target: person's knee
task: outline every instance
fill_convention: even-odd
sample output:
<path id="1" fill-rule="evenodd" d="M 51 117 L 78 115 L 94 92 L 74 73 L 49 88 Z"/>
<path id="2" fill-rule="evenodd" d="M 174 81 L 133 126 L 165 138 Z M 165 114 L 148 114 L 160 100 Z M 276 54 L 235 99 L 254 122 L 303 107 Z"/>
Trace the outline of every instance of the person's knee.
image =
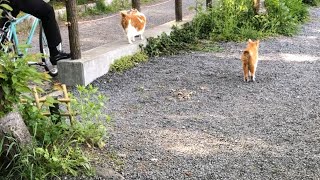
<path id="1" fill-rule="evenodd" d="M 54 9 L 53 7 L 49 5 L 48 7 L 47 5 L 47 11 L 46 9 L 47 12 L 48 17 L 50 15 L 54 15 L 55 14 Z"/>
<path id="2" fill-rule="evenodd" d="M 43 11 L 39 14 L 41 14 L 39 18 L 42 20 L 51 20 L 52 17 L 55 17 L 55 12 L 53 7 L 49 5 L 47 6 L 46 6 L 40 11 Z"/>

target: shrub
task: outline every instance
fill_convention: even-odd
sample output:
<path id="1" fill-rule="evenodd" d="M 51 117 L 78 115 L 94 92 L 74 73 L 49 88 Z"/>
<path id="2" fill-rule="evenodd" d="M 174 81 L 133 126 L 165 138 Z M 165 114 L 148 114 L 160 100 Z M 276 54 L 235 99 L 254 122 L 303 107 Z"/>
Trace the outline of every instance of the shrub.
<path id="1" fill-rule="evenodd" d="M 240 41 L 248 39 L 261 39 L 275 34 L 292 35 L 298 31 L 298 25 L 307 19 L 308 13 L 306 6 L 302 2 L 302 0 L 267 0 L 265 1 L 268 12 L 268 14 L 255 15 L 252 5 L 252 1 L 244 0 L 219 0 L 215 2 L 215 6 L 207 11 L 200 11 L 192 21 L 181 28 L 174 27 L 170 35 L 164 34 L 161 35 L 156 38 L 149 38 L 148 43 L 144 49 L 145 52 L 150 56 L 172 55 L 184 51 L 192 50 L 202 39 L 209 39 L 213 41 Z"/>
<path id="2" fill-rule="evenodd" d="M 303 3 L 313 6 L 318 6 L 320 4 L 320 0 L 303 0 Z"/>
<path id="3" fill-rule="evenodd" d="M 112 64 L 110 68 L 110 72 L 122 72 L 131 68 L 137 65 L 138 63 L 145 62 L 148 60 L 148 56 L 144 53 L 143 52 L 139 52 L 131 56 L 125 56 L 117 60 Z"/>
<path id="4" fill-rule="evenodd" d="M 93 175 L 93 170 L 91 166 L 90 160 L 84 152 L 83 146 L 93 147 L 97 146 L 101 148 L 104 147 L 107 136 L 107 128 L 110 121 L 110 117 L 101 111 L 106 100 L 104 96 L 98 93 L 97 89 L 91 86 L 86 87 L 80 86 L 77 89 L 77 96 L 71 95 L 72 99 L 72 108 L 77 114 L 72 126 L 68 120 L 62 117 L 47 116 L 43 116 L 41 112 L 30 99 L 27 103 L 19 105 L 20 111 L 32 135 L 34 143 L 27 147 L 22 148 L 18 147 L 18 151 L 13 153 L 11 162 L 8 165 L 0 167 L 0 179 L 50 179 L 54 177 L 58 177 L 65 174 L 76 176 L 80 174 Z M 55 100 L 48 98 L 48 102 L 45 103 L 45 106 L 52 106 Z M 3 153 L 0 147 L 0 155 Z M 12 144 L 15 145 L 14 140 Z"/>
<path id="5" fill-rule="evenodd" d="M 299 23 L 303 22 L 307 17 L 308 13 L 306 8 L 304 4 L 299 0 L 287 0 L 283 1 L 277 0 L 266 0 L 266 5 L 269 13 L 267 17 L 270 22 L 270 24 L 274 28 L 269 28 L 271 31 L 279 34 L 288 35 L 292 35 L 296 33 L 297 32 Z"/>
<path id="6" fill-rule="evenodd" d="M 36 84 L 41 84 L 43 80 L 49 80 L 49 74 L 41 73 L 34 68 L 36 67 L 31 67 L 27 64 L 29 60 L 30 61 L 34 61 L 36 58 L 40 59 L 40 55 L 27 55 L 20 58 L 17 58 L 16 54 L 12 52 L 6 53 L 0 52 L 0 117 L 13 110 L 15 104 L 19 104 L 21 96 L 25 93 L 31 92 L 30 88 L 27 86 L 31 83 Z M 10 48 L 10 45 L 7 46 Z"/>

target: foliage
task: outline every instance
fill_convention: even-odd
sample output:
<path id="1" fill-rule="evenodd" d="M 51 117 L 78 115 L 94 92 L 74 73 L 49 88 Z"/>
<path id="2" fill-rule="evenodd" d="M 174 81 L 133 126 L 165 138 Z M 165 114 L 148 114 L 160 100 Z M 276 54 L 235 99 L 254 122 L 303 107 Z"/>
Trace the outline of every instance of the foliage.
<path id="1" fill-rule="evenodd" d="M 0 139 L 0 170 L 9 168 L 13 161 L 17 156 L 16 154 L 18 154 L 20 150 L 19 146 L 16 140 L 9 134 L 1 134 L 3 135 Z M 5 171 L 0 171 L 0 177 L 1 179 L 4 172 Z M 11 177 L 9 176 L 11 175 L 7 176 L 7 177 Z M 11 178 L 7 178 L 9 179 Z"/>
<path id="2" fill-rule="evenodd" d="M 106 124 L 109 124 L 111 119 L 110 116 L 106 115 L 102 110 L 105 106 L 105 103 L 108 99 L 97 91 L 99 90 L 91 85 L 87 86 L 89 87 L 77 86 L 78 92 L 78 96 L 73 96 L 72 107 L 78 115 L 76 116 L 77 120 L 73 125 L 74 134 L 77 138 L 76 140 L 81 143 L 91 144 L 92 146 L 96 145 L 101 148 L 103 148 L 105 144 L 105 140 L 107 137 L 107 129 Z"/>
<path id="3" fill-rule="evenodd" d="M 190 50 L 192 45 L 197 43 L 197 39 L 194 35 L 193 27 L 187 24 L 183 28 L 179 28 L 176 26 L 172 26 L 172 31 L 169 35 L 165 33 L 163 33 L 159 36 L 155 38 L 152 37 L 147 39 L 147 43 L 146 47 L 143 48 L 143 50 L 149 57 L 153 57 L 167 55 L 172 55 L 182 51 L 186 51 Z"/>
<path id="4" fill-rule="evenodd" d="M 73 147 L 69 144 L 65 144 L 61 143 L 56 145 L 45 147 L 35 147 L 37 146 L 23 147 L 23 148 L 15 144 L 17 148 L 16 148 L 14 153 L 14 157 L 7 166 L 1 168 L 0 178 L 9 179 L 48 179 L 51 177 L 57 177 L 62 174 L 70 174 L 75 176 L 79 174 L 79 172 L 87 173 L 91 172 L 92 173 L 90 165 L 87 158 L 84 155 L 82 151 L 79 147 Z"/>
<path id="5" fill-rule="evenodd" d="M 288 0 L 281 2 L 283 1 L 277 0 L 267 0 L 266 3 L 267 8 L 269 12 L 268 18 L 270 26 L 271 24 L 273 28 L 268 28 L 270 29 L 277 33 L 285 35 L 292 35 L 296 33 L 297 31 L 297 26 L 306 19 L 308 14 L 307 10 L 305 6 L 301 1 L 302 0 Z"/>
<path id="6" fill-rule="evenodd" d="M 98 93 L 97 89 L 90 86 L 86 87 L 78 86 L 77 91 L 77 95 L 70 95 L 72 98 L 73 111 L 77 113 L 74 117 L 75 120 L 72 125 L 67 119 L 61 117 L 57 118 L 52 115 L 48 117 L 42 115 L 40 111 L 30 99 L 27 103 L 19 105 L 24 120 L 33 137 L 33 143 L 29 148 L 25 147 L 18 147 L 18 152 L 14 153 L 9 165 L 1 167 L 0 178 L 19 179 L 49 179 L 53 177 L 59 177 L 66 174 L 76 176 L 80 174 L 93 175 L 93 171 L 89 159 L 84 152 L 83 146 L 87 146 L 92 147 L 97 146 L 103 149 L 107 135 L 107 126 L 110 121 L 110 117 L 104 114 L 101 110 L 105 106 L 106 98 Z M 56 101 L 49 98 L 45 105 L 52 106 Z"/>
<path id="7" fill-rule="evenodd" d="M 120 3 L 117 3 L 121 1 L 117 0 L 113 2 L 109 5 L 106 5 L 104 0 L 99 0 L 96 2 L 96 6 L 95 6 L 91 8 L 86 8 L 84 12 L 80 14 L 80 16 L 97 15 L 110 13 L 118 11 L 120 9 L 128 6 L 128 4 L 123 4 L 123 6 L 122 7 Z"/>
<path id="8" fill-rule="evenodd" d="M 105 0 L 96 0 L 95 2 L 96 4 L 97 5 L 91 8 L 87 8 L 84 12 L 80 14 L 80 16 L 97 15 L 112 13 L 117 12 L 121 10 L 127 9 L 131 7 L 131 1 L 121 0 L 114 0 L 110 3 L 112 4 L 107 4 L 106 5 Z M 141 3 L 142 4 L 153 2 L 155 0 L 142 0 Z M 85 1 L 87 0 L 83 0 L 81 1 Z"/>
<path id="9" fill-rule="evenodd" d="M 137 65 L 138 63 L 145 62 L 148 60 L 148 56 L 144 53 L 143 52 L 139 52 L 131 56 L 125 56 L 117 60 L 112 64 L 110 68 L 110 72 L 122 72 L 131 68 Z"/>
<path id="10" fill-rule="evenodd" d="M 0 52 L 0 117 L 13 110 L 14 105 L 18 104 L 20 102 L 20 98 L 24 93 L 31 92 L 30 88 L 28 86 L 31 82 L 35 84 L 41 84 L 43 80 L 49 80 L 49 74 L 41 73 L 34 68 L 29 66 L 27 62 L 37 58 L 40 59 L 40 56 L 36 55 L 27 55 L 18 58 L 13 52 L 7 53 Z"/>
<path id="11" fill-rule="evenodd" d="M 303 3 L 313 6 L 318 6 L 320 4 L 320 0 L 303 0 Z"/>
<path id="12" fill-rule="evenodd" d="M 266 14 L 255 15 L 252 5 L 252 1 L 242 0 L 219 0 L 215 2 L 213 7 L 206 11 L 203 11 L 202 8 L 197 7 L 198 12 L 196 17 L 192 21 L 181 28 L 174 27 L 170 35 L 164 34 L 161 35 L 156 38 L 149 38 L 148 43 L 144 49 L 144 50 L 150 57 L 155 56 L 170 55 L 178 53 L 182 51 L 186 51 L 194 49 L 203 39 L 208 39 L 214 42 L 217 41 L 240 41 L 248 39 L 261 39 L 269 36 L 278 34 L 290 36 L 297 32 L 299 24 L 307 19 L 308 13 L 306 6 L 302 2 L 302 0 L 267 0 L 265 1 L 268 13 Z"/>

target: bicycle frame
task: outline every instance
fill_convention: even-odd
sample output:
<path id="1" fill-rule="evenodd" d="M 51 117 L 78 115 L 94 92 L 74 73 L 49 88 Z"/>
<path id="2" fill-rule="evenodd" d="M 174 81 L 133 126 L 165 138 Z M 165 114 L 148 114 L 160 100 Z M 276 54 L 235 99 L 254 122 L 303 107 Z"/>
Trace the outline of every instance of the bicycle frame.
<path id="1" fill-rule="evenodd" d="M 13 20 L 7 22 L 5 23 L 10 23 L 8 27 L 7 38 L 8 40 L 12 40 L 15 45 L 16 45 L 15 49 L 18 55 L 23 54 L 19 49 L 17 46 L 19 45 L 19 39 L 17 33 L 16 26 L 20 23 L 28 19 L 29 18 L 33 17 L 33 16 L 29 14 L 26 14 L 22 16 Z M 28 36 L 27 40 L 25 44 L 27 45 L 31 45 L 33 37 L 35 33 L 35 31 L 38 26 L 40 21 L 39 19 L 34 17 L 34 19 L 30 30 Z M 28 48 L 26 48 L 24 53 L 27 53 Z"/>
<path id="2" fill-rule="evenodd" d="M 18 18 L 13 17 L 9 11 L 6 16 L 8 20 L 0 30 L 0 43 L 7 42 L 12 42 L 12 46 L 2 46 L 4 52 L 8 52 L 13 51 L 17 56 L 17 58 L 21 57 L 28 53 L 28 50 L 31 46 L 34 35 L 36 30 L 38 26 L 40 27 L 39 36 L 39 42 L 41 57 L 41 61 L 29 61 L 28 64 L 31 65 L 36 65 L 43 66 L 47 72 L 48 71 L 51 76 L 57 76 L 58 72 L 56 65 L 52 65 L 50 58 L 50 52 L 44 30 L 42 27 L 41 20 L 35 17 L 30 14 L 25 14 Z M 24 21 L 30 19 L 28 18 L 33 18 L 33 22 L 30 24 L 32 25 L 29 31 L 27 39 L 25 43 L 19 44 L 19 40 L 17 32 L 16 26 Z M 23 53 L 20 45 L 27 45 L 23 49 Z M 61 51 L 61 42 L 57 47 Z"/>

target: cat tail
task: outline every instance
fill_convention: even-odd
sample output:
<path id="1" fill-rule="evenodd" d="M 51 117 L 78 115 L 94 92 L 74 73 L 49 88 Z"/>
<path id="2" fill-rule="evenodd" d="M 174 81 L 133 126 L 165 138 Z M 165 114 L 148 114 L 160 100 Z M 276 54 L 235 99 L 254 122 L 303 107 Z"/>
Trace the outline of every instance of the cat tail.
<path id="1" fill-rule="evenodd" d="M 243 53 L 243 60 L 245 60 L 248 64 L 249 62 L 250 56 L 250 52 L 247 50 L 246 49 Z"/>
<path id="2" fill-rule="evenodd" d="M 246 62 L 247 63 L 249 68 L 253 66 L 255 64 L 251 64 L 254 62 L 250 61 L 251 55 L 249 51 L 247 50 L 246 49 L 243 53 L 244 58 Z"/>

